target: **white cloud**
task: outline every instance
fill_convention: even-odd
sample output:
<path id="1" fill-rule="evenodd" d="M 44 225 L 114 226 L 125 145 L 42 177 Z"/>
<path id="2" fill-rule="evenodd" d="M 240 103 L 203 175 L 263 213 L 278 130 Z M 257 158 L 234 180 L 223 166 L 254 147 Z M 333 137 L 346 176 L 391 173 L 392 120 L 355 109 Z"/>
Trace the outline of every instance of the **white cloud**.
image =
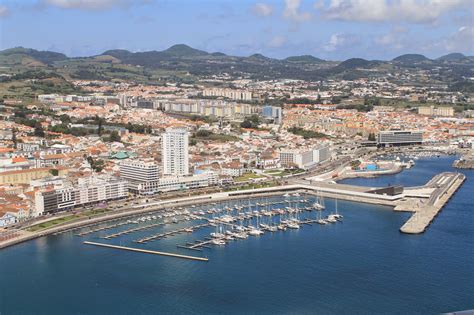
<path id="1" fill-rule="evenodd" d="M 137 1 L 129 0 L 43 0 L 43 4 L 56 7 L 63 9 L 68 9 L 91 10 L 103 10 L 110 9 L 116 7 L 123 7 L 138 3 L 142 3 L 149 2 L 146 0 Z"/>
<path id="2" fill-rule="evenodd" d="M 10 12 L 9 13 L 9 9 L 6 6 L 2 5 L 0 5 L 0 18 L 2 18 L 8 16 Z"/>
<path id="3" fill-rule="evenodd" d="M 332 52 L 337 50 L 341 48 L 346 48 L 359 42 L 359 38 L 355 35 L 351 34 L 345 34 L 337 33 L 331 35 L 329 42 L 324 45 L 323 49 L 328 52 Z"/>
<path id="4" fill-rule="evenodd" d="M 256 3 L 252 8 L 252 13 L 256 15 L 256 16 L 265 17 L 271 16 L 273 12 L 273 8 L 271 5 L 263 3 Z"/>
<path id="5" fill-rule="evenodd" d="M 440 16 L 449 11 L 465 6 L 472 5 L 472 0 L 330 0 L 329 5 L 325 7 L 320 1 L 314 6 L 321 11 L 323 16 L 329 19 L 366 22 L 403 21 L 418 23 L 431 23 L 437 21 Z"/>
<path id="6" fill-rule="evenodd" d="M 277 48 L 281 47 L 287 42 L 287 38 L 284 36 L 275 36 L 270 40 L 269 45 L 270 47 Z"/>
<path id="7" fill-rule="evenodd" d="M 309 12 L 300 12 L 301 0 L 285 0 L 285 7 L 283 12 L 283 16 L 287 19 L 296 22 L 301 22 L 309 20 L 313 17 L 312 16 Z"/>
<path id="8" fill-rule="evenodd" d="M 400 27 L 394 27 L 390 32 L 375 37 L 374 42 L 378 45 L 388 47 L 399 50 L 404 48 L 408 46 L 406 35 L 408 31 L 404 28 Z"/>
<path id="9" fill-rule="evenodd" d="M 474 50 L 474 45 L 473 41 L 474 37 L 474 26 L 461 26 L 452 36 L 447 38 L 443 40 L 444 48 L 449 52 L 463 52 L 472 53 Z"/>

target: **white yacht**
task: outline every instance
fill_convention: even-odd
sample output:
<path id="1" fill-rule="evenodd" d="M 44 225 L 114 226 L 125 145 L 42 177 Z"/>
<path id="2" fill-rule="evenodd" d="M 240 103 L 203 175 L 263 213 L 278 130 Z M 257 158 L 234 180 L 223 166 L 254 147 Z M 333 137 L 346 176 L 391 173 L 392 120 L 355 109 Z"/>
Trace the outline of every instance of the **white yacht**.
<path id="1" fill-rule="evenodd" d="M 248 233 L 249 235 L 254 236 L 259 236 L 263 234 L 264 234 L 264 232 L 258 229 L 254 228 L 252 228 Z"/>
<path id="2" fill-rule="evenodd" d="M 293 229 L 299 229 L 300 227 L 298 223 L 294 222 L 289 222 L 287 225 L 288 228 Z"/>
<path id="3" fill-rule="evenodd" d="M 211 242 L 212 244 L 221 246 L 226 244 L 225 241 L 224 241 L 220 239 L 213 239 Z"/>
<path id="4" fill-rule="evenodd" d="M 213 238 L 221 238 L 225 237 L 225 235 L 221 233 L 217 232 L 213 232 L 209 234 L 211 235 L 210 236 Z"/>

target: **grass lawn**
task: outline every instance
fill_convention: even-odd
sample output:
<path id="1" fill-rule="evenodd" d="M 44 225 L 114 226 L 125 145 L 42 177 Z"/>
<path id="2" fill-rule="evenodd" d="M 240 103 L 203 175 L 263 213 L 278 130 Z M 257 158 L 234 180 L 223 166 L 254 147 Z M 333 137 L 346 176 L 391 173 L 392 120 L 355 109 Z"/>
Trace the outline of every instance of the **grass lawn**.
<path id="1" fill-rule="evenodd" d="M 76 215 L 70 215 L 68 216 L 67 216 L 38 224 L 28 228 L 27 230 L 31 232 L 35 232 L 49 228 L 78 218 L 78 216 Z"/>
<path id="2" fill-rule="evenodd" d="M 108 209 L 91 209 L 93 210 L 88 210 L 80 213 L 74 214 L 73 214 L 49 221 L 34 225 L 26 229 L 28 230 L 26 231 L 35 232 L 50 228 L 64 223 L 83 218 L 96 216 L 106 212 L 110 210 Z"/>
<path id="3" fill-rule="evenodd" d="M 248 173 L 246 173 L 241 176 L 234 179 L 235 182 L 241 182 L 248 181 L 253 179 L 260 178 L 264 177 L 265 176 L 258 175 L 254 173 L 250 172 Z"/>
<path id="4" fill-rule="evenodd" d="M 273 187 L 278 185 L 278 183 L 273 181 L 274 182 L 267 182 L 257 183 L 253 183 L 242 186 L 230 188 L 225 190 L 226 191 L 234 191 L 252 189 L 256 189 L 260 188 Z"/>
<path id="5" fill-rule="evenodd" d="M 281 176 L 285 176 L 290 175 L 302 173 L 305 171 L 301 169 L 290 170 L 278 169 L 276 170 L 268 170 L 264 171 L 265 174 L 277 177 Z"/>

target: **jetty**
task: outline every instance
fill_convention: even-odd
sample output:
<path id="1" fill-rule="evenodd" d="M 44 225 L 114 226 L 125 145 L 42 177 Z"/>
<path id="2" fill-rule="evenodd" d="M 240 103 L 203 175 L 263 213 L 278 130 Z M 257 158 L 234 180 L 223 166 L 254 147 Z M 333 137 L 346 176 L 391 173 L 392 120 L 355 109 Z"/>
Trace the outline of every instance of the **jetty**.
<path id="1" fill-rule="evenodd" d="M 102 227 L 100 227 L 83 232 L 76 234 L 76 236 L 84 236 L 97 232 L 104 231 L 110 229 L 111 229 L 125 225 L 130 224 L 130 222 L 119 222 L 119 223 L 106 226 Z"/>
<path id="2" fill-rule="evenodd" d="M 93 246 L 109 248 L 130 251 L 151 254 L 165 256 L 179 258 L 191 260 L 202 261 L 209 261 L 209 259 L 208 258 L 192 256 L 185 255 L 173 253 L 156 251 L 141 249 L 137 248 L 127 247 L 115 245 L 100 243 L 85 241 L 84 244 L 89 245 L 93 245 Z"/>
<path id="3" fill-rule="evenodd" d="M 195 231 L 200 228 L 209 226 L 209 224 L 203 224 L 194 226 L 188 227 L 186 227 L 179 229 L 162 233 L 155 234 L 150 236 L 144 237 L 140 239 L 133 241 L 136 243 L 143 244 L 148 242 L 157 240 L 182 233 L 187 233 L 190 231 Z"/>
<path id="4" fill-rule="evenodd" d="M 418 234 L 423 233 L 438 214 L 443 207 L 459 188 L 466 178 L 464 174 L 458 174 L 448 173 L 448 177 L 444 177 L 437 182 L 437 186 L 424 206 L 415 212 L 410 218 L 400 229 L 401 232 L 409 234 Z"/>

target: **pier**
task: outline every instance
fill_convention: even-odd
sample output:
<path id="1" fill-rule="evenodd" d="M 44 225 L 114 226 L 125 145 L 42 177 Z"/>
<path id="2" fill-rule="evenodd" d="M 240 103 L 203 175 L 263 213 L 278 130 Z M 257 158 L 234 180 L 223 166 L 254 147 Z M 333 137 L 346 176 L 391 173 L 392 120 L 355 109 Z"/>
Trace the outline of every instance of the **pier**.
<path id="1" fill-rule="evenodd" d="M 88 245 L 92 245 L 94 246 L 110 248 L 122 250 L 137 252 L 151 254 L 165 256 L 179 258 L 191 260 L 202 261 L 209 261 L 209 259 L 208 258 L 192 256 L 178 254 L 165 252 L 155 251 L 136 248 L 127 247 L 100 243 L 85 241 L 84 244 Z"/>
<path id="2" fill-rule="evenodd" d="M 410 218 L 400 229 L 401 233 L 414 234 L 418 234 L 423 233 L 447 202 L 461 186 L 465 179 L 465 175 L 449 173 L 449 177 L 445 177 L 438 180 L 437 185 L 434 192 L 432 193 L 425 206 L 416 211 Z"/>
<path id="3" fill-rule="evenodd" d="M 188 233 L 188 231 L 195 231 L 200 228 L 209 226 L 209 224 L 203 224 L 199 225 L 188 227 L 183 228 L 176 230 L 171 231 L 157 234 L 142 238 L 138 240 L 135 240 L 134 242 L 142 244 L 171 236 L 182 233 Z"/>
<path id="4" fill-rule="evenodd" d="M 106 230 L 111 229 L 125 225 L 130 224 L 129 222 L 122 222 L 115 224 L 97 228 L 90 230 L 77 234 L 75 235 L 78 236 L 83 236 L 97 232 Z"/>
<path id="5" fill-rule="evenodd" d="M 102 237 L 105 239 L 110 239 L 118 237 L 122 235 L 124 235 L 132 233 L 149 229 L 165 225 L 165 223 L 155 223 L 157 224 L 152 224 L 144 226 L 134 228 L 122 231 L 112 234 Z"/>

